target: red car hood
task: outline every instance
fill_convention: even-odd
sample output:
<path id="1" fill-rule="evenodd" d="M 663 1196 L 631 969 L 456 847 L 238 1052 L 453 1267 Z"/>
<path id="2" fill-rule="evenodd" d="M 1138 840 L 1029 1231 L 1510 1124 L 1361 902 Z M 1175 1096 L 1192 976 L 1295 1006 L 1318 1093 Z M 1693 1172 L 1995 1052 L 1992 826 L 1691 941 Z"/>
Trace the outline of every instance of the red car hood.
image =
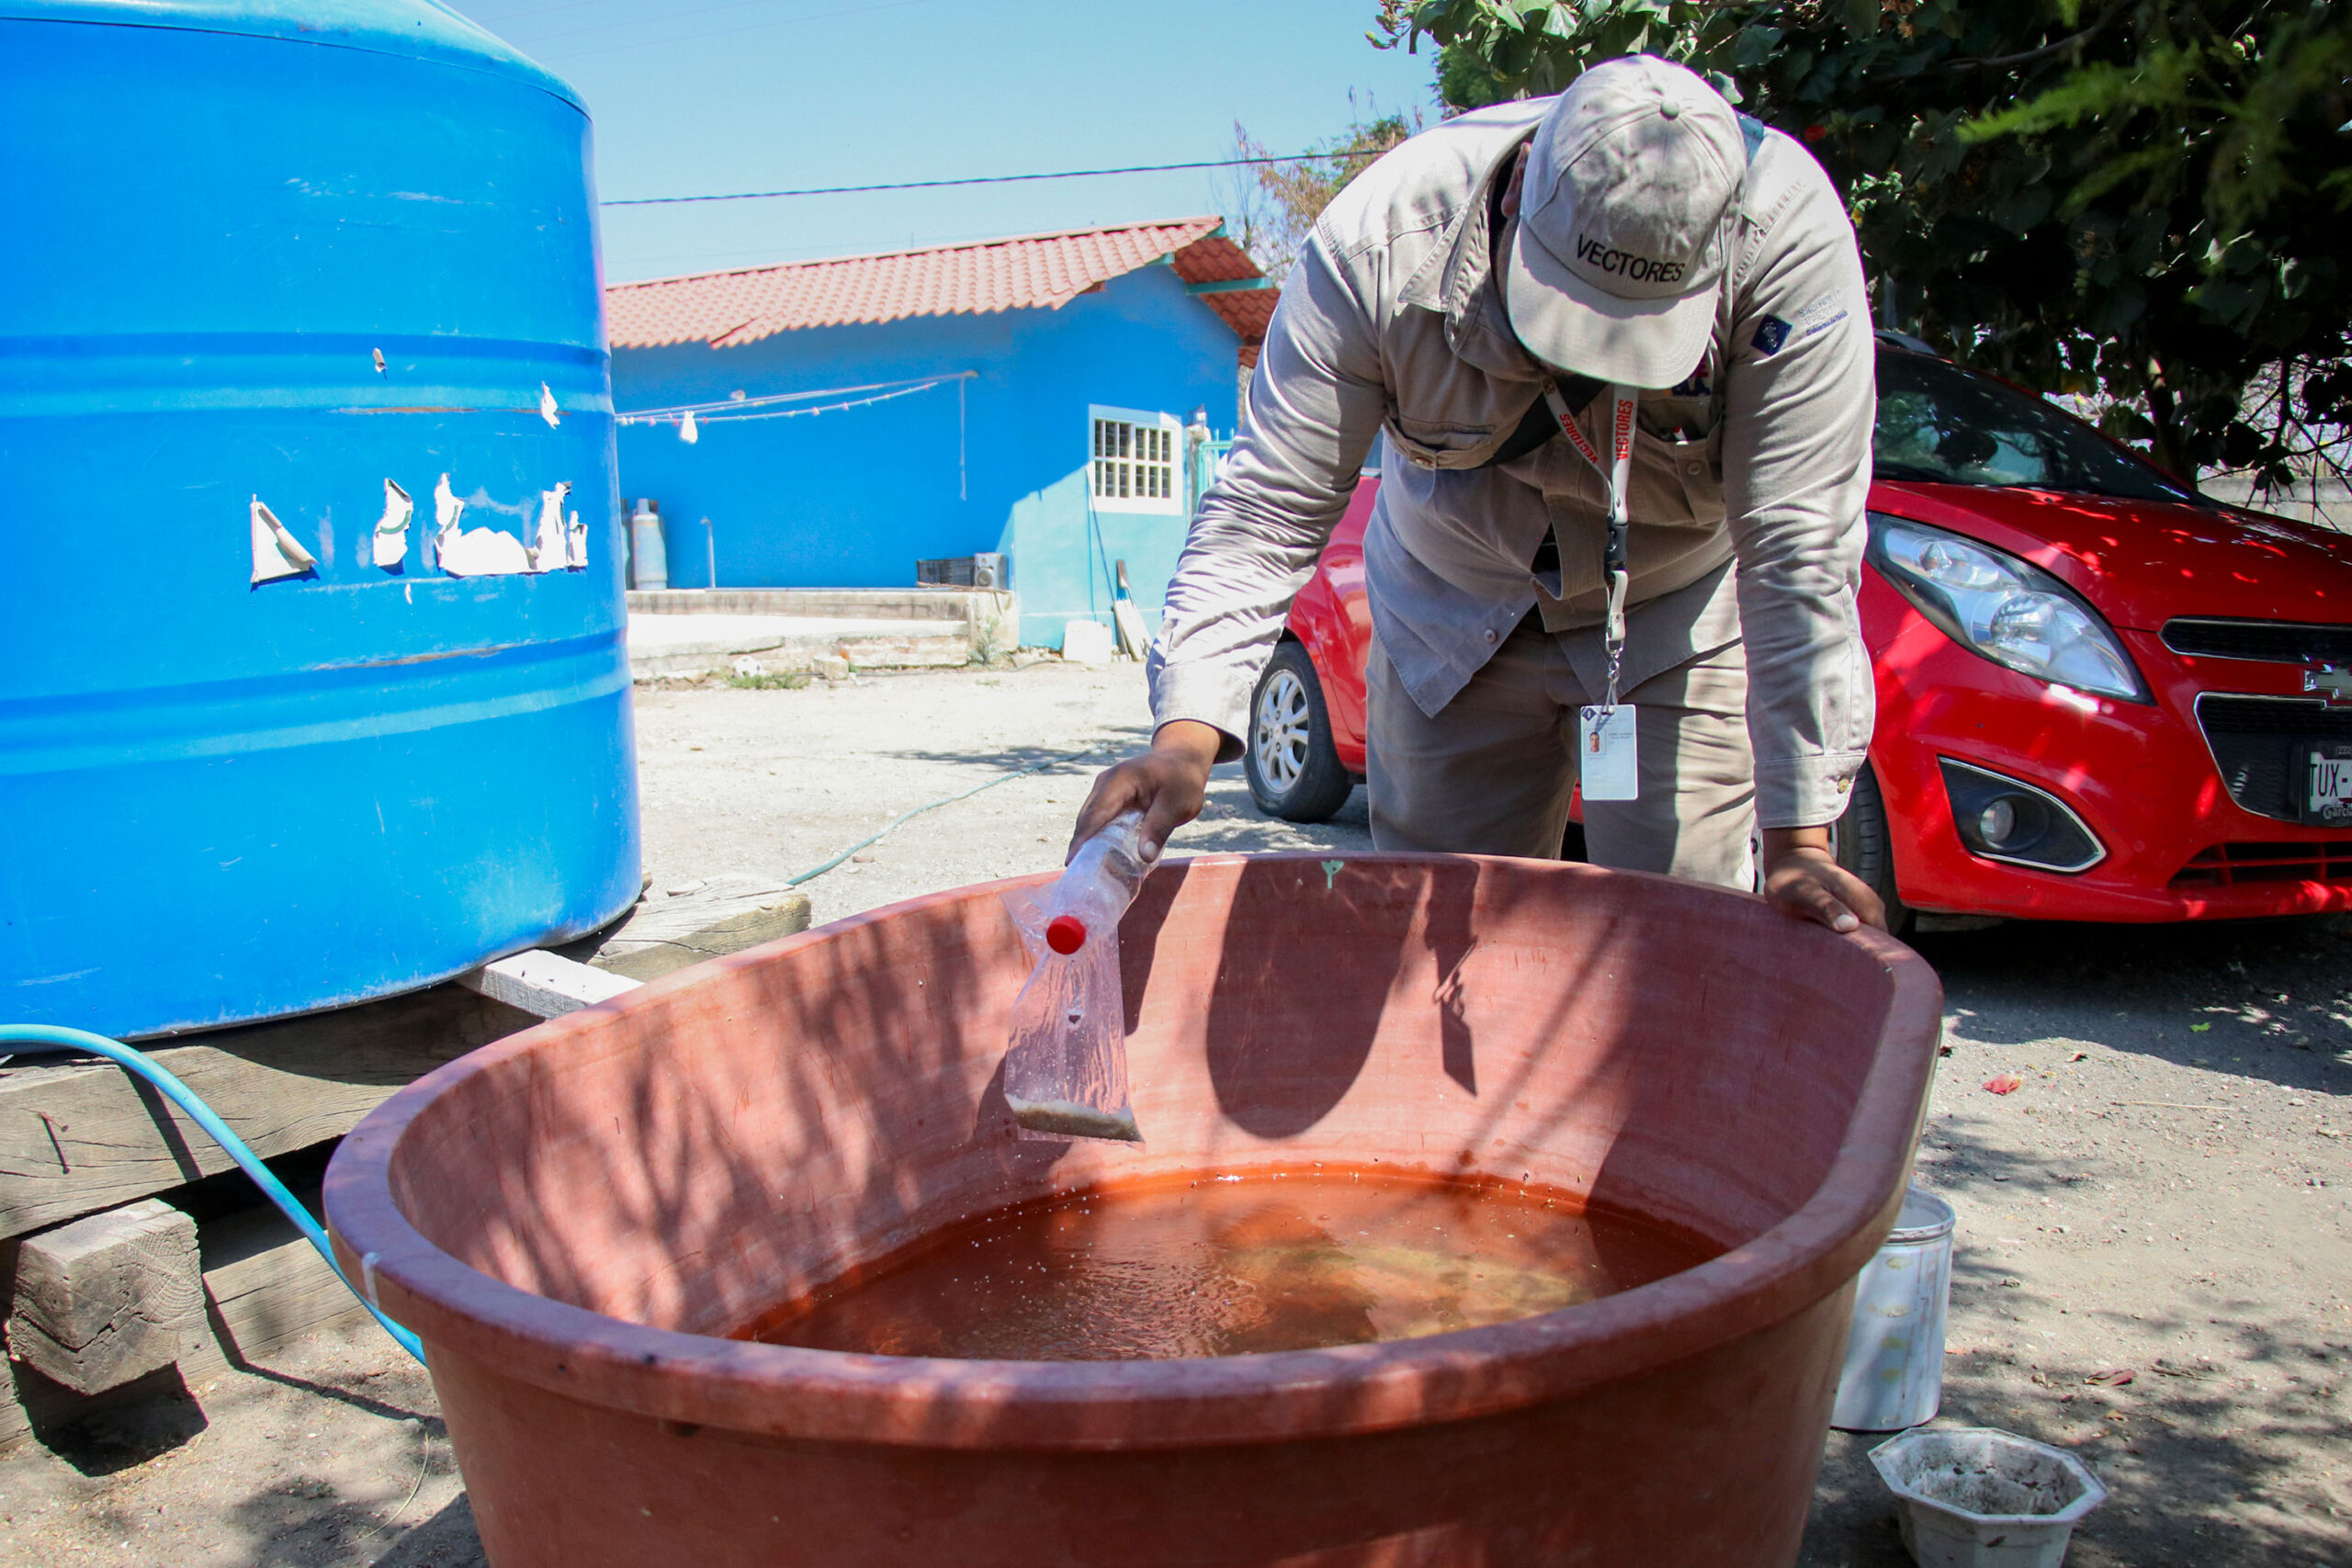
<path id="1" fill-rule="evenodd" d="M 1872 485 L 1871 509 L 1957 531 L 2031 560 L 2075 587 L 2116 626 L 2153 633 L 2176 615 L 2352 624 L 2352 536 L 2258 513 L 2013 489 L 1889 481 Z"/>

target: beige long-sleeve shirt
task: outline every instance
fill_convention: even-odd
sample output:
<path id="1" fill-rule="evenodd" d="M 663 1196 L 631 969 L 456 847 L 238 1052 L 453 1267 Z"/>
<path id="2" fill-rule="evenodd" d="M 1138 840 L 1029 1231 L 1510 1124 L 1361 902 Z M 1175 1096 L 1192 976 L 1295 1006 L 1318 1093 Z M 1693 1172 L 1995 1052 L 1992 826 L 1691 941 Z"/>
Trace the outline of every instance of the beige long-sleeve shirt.
<path id="1" fill-rule="evenodd" d="M 1225 732 L 1236 755 L 1256 674 L 1351 494 L 1376 434 L 1385 433 L 1381 492 L 1366 539 L 1367 590 L 1376 637 L 1417 705 L 1436 715 L 1534 606 L 1597 690 L 1605 507 L 1600 480 L 1565 439 L 1495 462 L 1541 398 L 1543 375 L 1510 330 L 1494 272 L 1506 235 L 1492 231 L 1490 195 L 1552 100 L 1537 98 L 1464 115 L 1414 138 L 1359 176 L 1325 212 L 1285 284 L 1227 465 L 1193 522 L 1149 664 L 1156 723 L 1194 718 Z M 1640 398 L 1631 505 L 1625 687 L 1745 637 L 1760 826 L 1820 826 L 1841 814 L 1874 722 L 1873 687 L 1856 608 L 1874 403 L 1874 350 L 1856 239 L 1834 188 L 1813 157 L 1790 139 L 1746 121 L 1751 146 L 1708 356 L 1689 383 Z M 1532 565 L 1548 531 L 1557 541 L 1558 572 L 1539 577 Z M 1578 417 L 1604 450 L 1605 395 Z"/>

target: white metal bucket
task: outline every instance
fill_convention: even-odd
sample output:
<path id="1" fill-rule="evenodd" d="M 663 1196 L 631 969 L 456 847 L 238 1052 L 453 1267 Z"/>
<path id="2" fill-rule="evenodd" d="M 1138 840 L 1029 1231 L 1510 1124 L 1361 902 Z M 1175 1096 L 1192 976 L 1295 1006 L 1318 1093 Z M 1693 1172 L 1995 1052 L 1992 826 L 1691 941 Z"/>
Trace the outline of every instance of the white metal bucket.
<path id="1" fill-rule="evenodd" d="M 1916 1186 L 1908 1189 L 1896 1223 L 1883 1247 L 1858 1278 L 1851 1325 L 1831 1425 L 1849 1431 L 1892 1431 L 1917 1426 L 1934 1417 L 1939 1408 L 1944 1343 L 1953 1250 L 1954 1211 L 1945 1201 Z"/>

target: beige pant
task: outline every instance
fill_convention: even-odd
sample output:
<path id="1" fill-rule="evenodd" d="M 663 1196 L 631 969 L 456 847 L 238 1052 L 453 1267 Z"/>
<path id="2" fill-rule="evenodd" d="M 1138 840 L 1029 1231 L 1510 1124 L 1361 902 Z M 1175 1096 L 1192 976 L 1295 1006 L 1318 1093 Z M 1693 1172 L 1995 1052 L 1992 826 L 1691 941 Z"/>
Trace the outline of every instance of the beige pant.
<path id="1" fill-rule="evenodd" d="M 1378 849 L 1558 858 L 1576 777 L 1578 708 L 1601 697 L 1585 691 L 1556 638 L 1531 620 L 1509 638 L 1487 665 L 1433 718 L 1421 714 L 1374 641 L 1368 665 L 1368 776 L 1374 839 Z M 1661 873 L 1742 889 L 1752 888 L 1753 765 L 1746 721 L 1747 675 L 1743 646 L 1736 643 L 1655 676 L 1622 696 L 1636 709 L 1639 798 L 1582 806 L 1589 857 L 1597 865 Z"/>

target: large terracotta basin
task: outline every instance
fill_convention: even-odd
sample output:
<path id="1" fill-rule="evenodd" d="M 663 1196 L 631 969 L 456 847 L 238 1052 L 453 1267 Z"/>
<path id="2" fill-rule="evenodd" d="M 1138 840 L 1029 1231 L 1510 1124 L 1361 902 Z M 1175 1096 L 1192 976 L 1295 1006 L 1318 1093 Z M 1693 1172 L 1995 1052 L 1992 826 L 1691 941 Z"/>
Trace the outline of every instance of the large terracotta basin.
<path id="1" fill-rule="evenodd" d="M 1825 1437 L 1855 1277 L 1898 1210 L 1935 1059 L 1940 990 L 1926 964 L 1894 941 L 1794 924 L 1749 897 L 1566 863 L 1378 855 L 1193 860 L 1155 873 L 1122 929 L 1134 1101 L 1148 1147 L 1018 1142 L 996 1081 L 1012 1003 L 1028 963 L 995 886 L 937 895 L 697 967 L 472 1053 L 397 1094 L 345 1140 L 326 1179 L 327 1218 L 350 1274 L 422 1337 L 484 1543 L 495 1567 L 1122 1568 L 1786 1565 L 1796 1551 Z M 1296 1165 L 1312 1159 L 1532 1179 L 1713 1238 L 1727 1251 L 1660 1281 L 1548 1316 L 1411 1341 L 1216 1359 L 1048 1363 L 871 1358 L 718 1337 L 783 1296 L 939 1227 L 1014 1201 L 1129 1176 Z"/>

